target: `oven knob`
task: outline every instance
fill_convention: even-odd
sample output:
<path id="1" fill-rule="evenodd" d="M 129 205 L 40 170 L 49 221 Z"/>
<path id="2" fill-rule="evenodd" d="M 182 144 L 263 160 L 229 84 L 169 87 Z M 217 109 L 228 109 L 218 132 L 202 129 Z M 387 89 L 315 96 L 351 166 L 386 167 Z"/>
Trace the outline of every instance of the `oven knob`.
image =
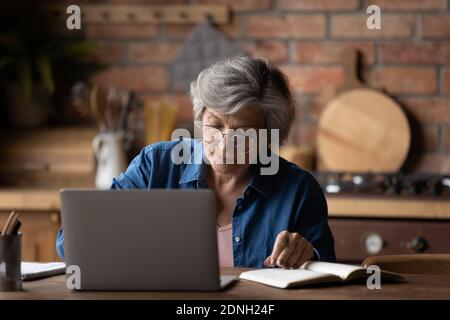
<path id="1" fill-rule="evenodd" d="M 363 243 L 364 248 L 367 254 L 374 255 L 379 253 L 383 247 L 384 242 L 381 236 L 377 233 L 370 233 L 365 236 Z"/>
<path id="2" fill-rule="evenodd" d="M 428 243 L 425 238 L 421 237 L 422 236 L 418 236 L 416 237 L 407 243 L 407 248 L 417 253 L 425 252 L 426 251 L 428 247 Z"/>

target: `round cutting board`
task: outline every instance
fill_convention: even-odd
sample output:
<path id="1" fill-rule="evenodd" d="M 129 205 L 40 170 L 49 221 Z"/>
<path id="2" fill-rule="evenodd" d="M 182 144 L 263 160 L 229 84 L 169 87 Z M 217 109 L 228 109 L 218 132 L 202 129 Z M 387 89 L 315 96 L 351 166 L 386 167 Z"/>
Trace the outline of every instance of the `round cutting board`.
<path id="1" fill-rule="evenodd" d="M 393 99 L 375 90 L 362 87 L 345 91 L 329 102 L 321 114 L 319 119 L 317 137 L 317 149 L 322 168 L 329 171 L 350 172 L 391 172 L 398 171 L 405 161 L 410 145 L 410 131 L 407 119 L 402 110 Z"/>

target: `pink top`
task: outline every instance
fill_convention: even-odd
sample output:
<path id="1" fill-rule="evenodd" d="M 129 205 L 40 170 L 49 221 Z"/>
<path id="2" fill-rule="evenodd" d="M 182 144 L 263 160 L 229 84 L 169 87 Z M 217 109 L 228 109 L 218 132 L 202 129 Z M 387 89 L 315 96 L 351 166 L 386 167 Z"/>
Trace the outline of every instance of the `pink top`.
<path id="1" fill-rule="evenodd" d="M 234 265 L 233 259 L 232 240 L 232 224 L 222 227 L 218 227 L 217 232 L 218 247 L 219 259 L 219 265 L 223 267 L 233 267 Z"/>

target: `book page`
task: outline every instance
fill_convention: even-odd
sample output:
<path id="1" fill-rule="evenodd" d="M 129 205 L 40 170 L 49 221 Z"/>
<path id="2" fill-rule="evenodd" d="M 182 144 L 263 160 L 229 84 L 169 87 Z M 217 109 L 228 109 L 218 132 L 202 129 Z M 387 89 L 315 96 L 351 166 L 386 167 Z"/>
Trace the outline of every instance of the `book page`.
<path id="1" fill-rule="evenodd" d="M 326 273 L 335 275 L 339 277 L 344 280 L 348 279 L 349 277 L 354 278 L 364 275 L 366 271 L 365 267 L 345 264 L 334 263 L 315 261 L 308 261 L 300 268 L 307 270 L 318 272 Z"/>
<path id="2" fill-rule="evenodd" d="M 40 275 L 49 275 L 53 274 L 64 273 L 66 265 L 62 262 L 39 263 L 35 262 L 25 262 L 21 261 L 21 270 L 22 278 L 25 279 L 36 277 Z"/>
<path id="3" fill-rule="evenodd" d="M 297 285 L 303 285 L 327 282 L 340 281 L 340 279 L 334 275 L 317 272 L 303 269 L 294 269 L 272 268 L 262 269 L 243 272 L 239 277 L 239 278 L 253 281 L 281 288 L 285 288 Z"/>

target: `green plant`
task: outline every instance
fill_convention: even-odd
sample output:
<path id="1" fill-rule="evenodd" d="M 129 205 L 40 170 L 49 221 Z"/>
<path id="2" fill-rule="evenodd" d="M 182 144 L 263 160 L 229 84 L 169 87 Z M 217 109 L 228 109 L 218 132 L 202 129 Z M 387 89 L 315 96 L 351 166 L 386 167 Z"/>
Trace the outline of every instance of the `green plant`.
<path id="1" fill-rule="evenodd" d="M 85 76 L 102 68 L 99 64 L 93 63 L 85 58 L 94 53 L 99 47 L 93 42 L 84 40 L 82 36 L 64 36 L 54 31 L 50 31 L 46 24 L 45 13 L 35 7 L 16 7 L 2 10 L 0 14 L 0 79 L 19 82 L 24 96 L 30 100 L 33 96 L 33 87 L 36 82 L 41 82 L 47 92 L 51 95 L 55 92 L 55 79 L 70 80 L 80 80 Z M 61 22 L 59 28 L 65 28 L 65 23 Z"/>

